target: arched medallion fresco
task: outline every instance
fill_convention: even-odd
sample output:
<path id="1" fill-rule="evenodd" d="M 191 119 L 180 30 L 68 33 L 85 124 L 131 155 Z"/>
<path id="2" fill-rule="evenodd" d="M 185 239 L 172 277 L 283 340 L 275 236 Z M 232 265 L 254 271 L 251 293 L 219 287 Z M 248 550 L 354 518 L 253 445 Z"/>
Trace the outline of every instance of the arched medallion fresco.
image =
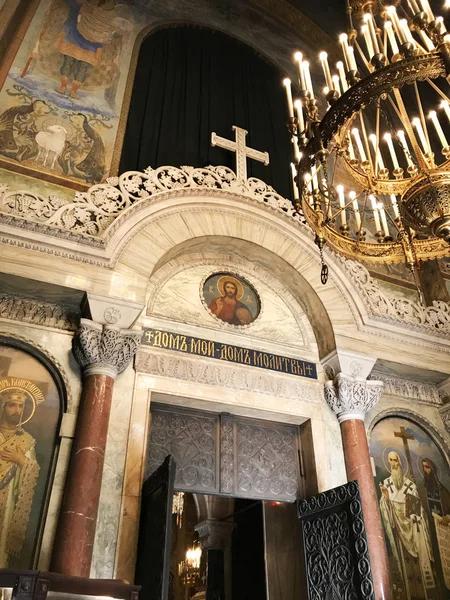
<path id="1" fill-rule="evenodd" d="M 59 389 L 52 374 L 39 360 L 19 347 L 12 347 L 0 341 L 0 568 L 31 568 L 35 565 L 47 504 L 56 450 L 56 443 L 63 403 Z"/>
<path id="2" fill-rule="evenodd" d="M 259 297 L 255 289 L 244 279 L 238 275 L 225 272 L 211 274 L 204 282 L 202 291 L 203 295 L 203 300 L 211 313 L 222 321 L 231 325 L 242 326 L 248 325 L 254 321 L 258 316 L 260 312 L 260 302 Z"/>
<path id="3" fill-rule="evenodd" d="M 374 463 L 376 485 L 390 562 L 395 600 L 443 598 L 450 598 L 450 471 L 446 459 L 429 433 L 422 427 L 407 418 L 392 416 L 380 420 L 374 427 L 370 436 L 370 450 Z"/>

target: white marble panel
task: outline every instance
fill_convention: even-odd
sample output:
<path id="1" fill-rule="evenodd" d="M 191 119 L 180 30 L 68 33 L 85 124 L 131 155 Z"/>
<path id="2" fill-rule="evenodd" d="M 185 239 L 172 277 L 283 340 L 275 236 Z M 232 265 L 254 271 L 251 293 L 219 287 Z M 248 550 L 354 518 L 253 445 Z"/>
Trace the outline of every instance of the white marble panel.
<path id="1" fill-rule="evenodd" d="M 125 464 L 135 374 L 133 369 L 130 365 L 115 381 L 105 455 L 102 483 L 91 570 L 91 578 L 113 578 L 116 549 L 119 527 Z"/>

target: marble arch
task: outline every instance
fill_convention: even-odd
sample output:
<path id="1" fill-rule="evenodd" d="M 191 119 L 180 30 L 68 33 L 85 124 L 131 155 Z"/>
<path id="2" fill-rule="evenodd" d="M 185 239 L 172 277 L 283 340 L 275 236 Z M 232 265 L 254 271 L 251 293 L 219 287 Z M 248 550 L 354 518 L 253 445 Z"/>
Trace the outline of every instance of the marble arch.
<path id="1" fill-rule="evenodd" d="M 109 239 L 107 250 L 115 271 L 127 273 L 130 277 L 133 273 L 143 282 L 149 282 L 156 271 L 168 262 L 182 255 L 207 249 L 209 239 L 219 240 L 237 253 L 239 245 L 246 248 L 248 261 L 268 271 L 286 287 L 296 299 L 305 312 L 313 328 L 319 347 L 319 355 L 322 359 L 335 348 L 335 330 L 342 323 L 356 331 L 361 318 L 362 303 L 356 299 L 351 281 L 336 261 L 330 256 L 330 279 L 325 287 L 320 282 L 320 266 L 318 252 L 311 242 L 311 238 L 307 228 L 280 212 L 268 207 L 264 211 L 246 198 L 235 194 L 207 192 L 179 190 L 135 205 L 138 211 L 127 211 L 118 220 L 117 227 Z M 173 202 L 172 196 L 176 196 L 177 203 Z"/>

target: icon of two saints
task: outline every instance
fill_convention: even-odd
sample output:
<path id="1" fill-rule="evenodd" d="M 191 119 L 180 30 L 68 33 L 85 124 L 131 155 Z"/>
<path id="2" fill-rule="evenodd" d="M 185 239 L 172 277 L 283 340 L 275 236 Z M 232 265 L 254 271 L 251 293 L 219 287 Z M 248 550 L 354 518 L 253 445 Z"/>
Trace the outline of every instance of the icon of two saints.
<path id="1" fill-rule="evenodd" d="M 38 479 L 40 468 L 36 458 L 35 446 L 36 442 L 35 438 L 23 429 L 23 425 L 31 419 L 34 414 L 37 405 L 45 399 L 37 386 L 26 380 L 17 378 L 9 378 L 0 381 L 0 568 L 7 568 L 21 553 L 31 512 L 34 494 Z"/>

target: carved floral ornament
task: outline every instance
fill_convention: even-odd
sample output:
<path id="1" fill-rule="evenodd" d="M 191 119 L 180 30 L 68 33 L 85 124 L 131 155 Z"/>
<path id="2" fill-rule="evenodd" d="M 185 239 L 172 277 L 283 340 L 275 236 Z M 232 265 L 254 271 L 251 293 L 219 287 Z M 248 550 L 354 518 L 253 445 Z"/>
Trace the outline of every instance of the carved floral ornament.
<path id="1" fill-rule="evenodd" d="M 114 378 L 120 373 L 126 369 L 133 359 L 138 349 L 142 336 L 142 330 L 129 330 L 119 329 L 111 325 L 103 326 L 82 317 L 80 321 L 80 326 L 73 339 L 72 347 L 75 358 L 83 369 L 86 375 L 93 374 L 105 374 Z"/>
<path id="2" fill-rule="evenodd" d="M 273 188 L 257 178 L 238 180 L 235 173 L 225 166 L 198 168 L 186 166 L 180 168 L 164 166 L 156 169 L 148 168 L 142 172 L 134 171 L 125 172 L 119 177 L 108 178 L 106 183 L 94 185 L 86 192 L 76 192 L 73 201 L 67 201 L 54 195 L 46 197 L 27 190 L 12 191 L 4 184 L 0 185 L 0 211 L 1 219 L 4 223 L 20 225 L 20 221 L 25 219 L 49 228 L 57 228 L 79 234 L 96 238 L 102 238 L 108 228 L 125 210 L 138 203 L 161 194 L 174 191 L 208 189 L 216 193 L 225 192 L 237 194 L 263 203 L 272 208 L 283 212 L 300 223 L 304 223 L 303 217 L 295 211 L 290 201 L 276 193 Z M 49 235 L 56 235 L 55 231 L 47 229 Z"/>
<path id="3" fill-rule="evenodd" d="M 106 183 L 92 186 L 87 192 L 76 192 L 72 201 L 54 196 L 46 197 L 27 190 L 12 191 L 4 184 L 0 184 L 0 223 L 10 226 L 58 238 L 62 241 L 61 246 L 52 248 L 29 240 L 29 233 L 26 239 L 17 240 L 17 236 L 3 235 L 2 240 L 8 243 L 47 252 L 56 256 L 61 256 L 105 266 L 105 260 L 65 249 L 65 242 L 75 241 L 81 245 L 104 251 L 109 239 L 125 219 L 150 200 L 170 195 L 179 197 L 208 192 L 218 198 L 224 194 L 254 201 L 278 213 L 280 217 L 295 221 L 301 226 L 304 233 L 309 231 L 305 225 L 303 216 L 294 210 L 290 201 L 276 193 L 271 186 L 256 178 L 239 181 L 232 170 L 224 166 L 199 168 L 185 166 L 181 168 L 167 166 L 156 169 L 147 168 L 142 172 L 132 171 L 108 179 Z M 435 337 L 450 339 L 450 306 L 443 302 L 434 302 L 433 306 L 425 307 L 408 299 L 400 298 L 382 291 L 363 265 L 343 258 L 337 258 L 336 263 L 352 281 L 366 307 L 369 317 L 422 333 L 427 333 Z"/>
<path id="4" fill-rule="evenodd" d="M 364 415 L 377 404 L 382 394 L 384 385 L 382 381 L 368 380 L 357 380 L 342 373 L 338 373 L 334 380 L 326 382 L 324 386 L 325 399 L 330 407 L 338 418 L 339 422 L 352 419 L 364 420 Z"/>

